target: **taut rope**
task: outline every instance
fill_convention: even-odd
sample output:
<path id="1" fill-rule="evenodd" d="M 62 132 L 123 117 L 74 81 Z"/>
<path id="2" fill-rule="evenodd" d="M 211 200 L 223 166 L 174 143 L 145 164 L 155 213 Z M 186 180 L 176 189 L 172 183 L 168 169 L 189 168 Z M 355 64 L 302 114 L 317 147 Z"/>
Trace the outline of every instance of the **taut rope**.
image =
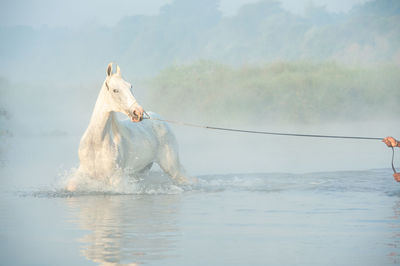
<path id="1" fill-rule="evenodd" d="M 260 134 L 269 135 L 285 136 L 298 137 L 324 138 L 339 139 L 347 139 L 368 140 L 383 140 L 383 138 L 376 137 L 354 136 L 331 135 L 311 134 L 303 134 L 293 133 L 279 132 L 259 131 L 239 129 L 218 127 L 203 125 L 188 123 L 179 121 L 169 120 L 165 119 L 153 118 L 146 112 L 143 113 L 148 117 L 143 117 L 143 119 L 147 119 L 160 121 L 178 125 L 190 127 L 194 127 L 206 129 L 235 132 L 244 133 Z M 396 173 L 396 170 L 394 166 L 394 149 L 392 146 L 392 161 L 391 161 L 393 172 Z"/>

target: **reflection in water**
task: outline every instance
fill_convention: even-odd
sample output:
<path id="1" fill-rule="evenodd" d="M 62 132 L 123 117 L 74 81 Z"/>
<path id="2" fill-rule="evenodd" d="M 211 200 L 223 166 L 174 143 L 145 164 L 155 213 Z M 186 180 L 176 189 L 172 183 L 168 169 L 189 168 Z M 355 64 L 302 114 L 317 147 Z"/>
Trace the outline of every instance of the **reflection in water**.
<path id="1" fill-rule="evenodd" d="M 146 194 L 120 194 L 119 190 L 115 192 L 86 191 L 78 193 L 71 193 L 64 190 L 49 190 L 18 193 L 18 197 L 6 196 L 6 205 L 0 204 L 5 215 L 0 216 L 0 235 L 12 240 L 11 252 L 4 251 L 2 261 L 14 261 L 20 244 L 30 247 L 31 252 L 25 252 L 21 261 L 39 265 L 54 265 L 53 260 L 60 265 L 81 265 L 94 263 L 104 265 L 136 265 L 140 264 L 157 265 L 334 265 L 388 265 L 400 263 L 400 186 L 392 180 L 390 169 L 354 171 L 302 174 L 243 174 L 200 176 L 198 185 L 179 194 L 156 194 L 163 191 L 170 193 L 169 186 L 150 182 L 137 187 Z M 38 250 L 50 250 L 47 256 L 36 256 Z M 70 253 L 65 250 L 77 248 L 81 251 Z M 73 224 L 65 225 L 66 215 Z M 49 223 L 48 216 L 57 218 Z M 58 208 L 65 202 L 68 208 Z M 4 263 L 11 266 L 19 263 Z"/>
<path id="2" fill-rule="evenodd" d="M 82 227 L 80 228 L 91 231 L 80 240 L 83 244 L 81 247 L 82 254 L 87 258 L 97 263 L 106 264 L 127 264 L 134 265 L 152 261 L 162 260 L 173 255 L 173 250 L 176 242 L 179 237 L 177 217 L 177 212 L 179 204 L 179 195 L 140 196 L 134 195 L 123 195 L 117 196 L 108 195 L 110 196 L 81 197 L 69 198 L 67 202 L 72 211 L 77 212 L 76 219 L 72 221 Z"/>

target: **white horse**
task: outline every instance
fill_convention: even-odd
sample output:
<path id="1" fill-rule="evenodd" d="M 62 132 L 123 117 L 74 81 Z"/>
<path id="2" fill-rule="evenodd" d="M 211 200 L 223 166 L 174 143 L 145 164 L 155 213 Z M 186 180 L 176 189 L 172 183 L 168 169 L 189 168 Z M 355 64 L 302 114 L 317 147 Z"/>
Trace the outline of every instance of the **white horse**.
<path id="1" fill-rule="evenodd" d="M 119 66 L 116 67 L 116 73 L 112 73 L 113 63 L 109 63 L 106 71 L 107 75 L 100 92 L 88 127 L 80 141 L 79 152 L 80 165 L 77 174 L 67 182 L 67 190 L 72 191 L 79 189 L 79 176 L 83 175 L 98 180 L 106 182 L 119 171 L 128 169 L 129 174 L 141 173 L 150 169 L 153 163 L 157 163 L 164 172 L 168 174 L 175 184 L 184 184 L 189 182 L 179 161 L 176 139 L 166 123 L 160 121 L 147 119 L 143 121 L 143 108 L 138 104 L 131 91 L 132 86 L 122 78 Z M 116 111 L 126 115 L 131 119 L 120 120 L 116 118 Z M 151 117 L 157 117 L 156 113 L 151 113 Z"/>

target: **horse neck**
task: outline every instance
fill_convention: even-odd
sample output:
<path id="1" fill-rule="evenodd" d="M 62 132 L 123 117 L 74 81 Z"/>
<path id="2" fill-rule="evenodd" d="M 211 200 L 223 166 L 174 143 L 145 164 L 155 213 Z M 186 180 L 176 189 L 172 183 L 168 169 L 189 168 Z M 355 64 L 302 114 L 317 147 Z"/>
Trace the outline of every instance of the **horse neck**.
<path id="1" fill-rule="evenodd" d="M 114 135 L 118 133 L 118 121 L 115 114 L 111 109 L 109 104 L 107 100 L 108 95 L 104 83 L 96 102 L 95 107 L 90 120 L 89 125 L 86 131 L 86 136 L 97 142 L 101 142 L 108 138 L 109 140 Z"/>

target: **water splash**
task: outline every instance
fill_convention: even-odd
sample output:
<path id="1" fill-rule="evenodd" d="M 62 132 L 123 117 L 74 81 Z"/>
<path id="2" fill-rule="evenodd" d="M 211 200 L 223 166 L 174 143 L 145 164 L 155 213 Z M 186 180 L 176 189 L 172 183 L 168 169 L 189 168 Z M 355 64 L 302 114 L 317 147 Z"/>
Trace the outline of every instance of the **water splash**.
<path id="1" fill-rule="evenodd" d="M 100 180 L 91 178 L 90 176 L 84 175 L 76 169 L 71 169 L 61 174 L 59 178 L 55 183 L 48 187 L 44 187 L 30 192 L 22 191 L 16 192 L 21 196 L 50 197 L 73 197 L 80 196 L 103 195 L 136 195 L 172 194 L 180 194 L 188 187 L 181 187 L 172 183 L 167 176 L 160 172 L 149 172 L 144 174 L 132 175 L 128 174 L 129 170 L 123 171 L 119 171 L 108 179 L 106 180 Z M 76 191 L 71 191 L 67 190 L 67 185 L 72 179 L 76 184 Z"/>
<path id="2" fill-rule="evenodd" d="M 153 171 L 144 174 L 132 176 L 123 171 L 106 181 L 93 179 L 88 176 L 81 175 L 75 168 L 67 171 L 51 186 L 25 192 L 18 191 L 19 196 L 52 197 L 70 197 L 104 195 L 162 195 L 181 194 L 187 192 L 212 192 L 235 191 L 244 191 L 266 193 L 270 193 L 286 191 L 313 191 L 317 193 L 330 193 L 351 191 L 356 192 L 379 191 L 390 193 L 394 188 L 387 185 L 387 181 L 384 177 L 390 176 L 388 169 L 363 171 L 352 171 L 298 174 L 280 173 L 231 174 L 219 175 L 204 175 L 197 177 L 197 182 L 190 185 L 180 186 L 173 183 L 168 176 L 161 172 Z M 72 179 L 80 180 L 76 191 L 71 192 L 66 189 L 66 183 Z"/>

